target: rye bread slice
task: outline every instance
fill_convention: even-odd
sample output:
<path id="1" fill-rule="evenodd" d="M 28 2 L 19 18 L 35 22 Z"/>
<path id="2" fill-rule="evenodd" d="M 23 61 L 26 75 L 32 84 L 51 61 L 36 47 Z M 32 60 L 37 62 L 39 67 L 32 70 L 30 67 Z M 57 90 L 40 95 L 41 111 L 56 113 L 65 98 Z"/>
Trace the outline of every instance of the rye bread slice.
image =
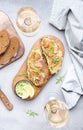
<path id="1" fill-rule="evenodd" d="M 9 63 L 12 58 L 15 57 L 16 57 L 17 53 L 18 53 L 19 45 L 19 41 L 17 37 L 12 37 L 11 39 L 10 37 L 10 42 L 9 46 L 4 54 L 0 55 L 0 65 L 3 65 Z"/>
<path id="2" fill-rule="evenodd" d="M 7 31 L 6 30 L 2 30 L 1 32 L 0 30 L 0 55 L 4 53 L 7 49 L 9 45 L 9 36 Z"/>

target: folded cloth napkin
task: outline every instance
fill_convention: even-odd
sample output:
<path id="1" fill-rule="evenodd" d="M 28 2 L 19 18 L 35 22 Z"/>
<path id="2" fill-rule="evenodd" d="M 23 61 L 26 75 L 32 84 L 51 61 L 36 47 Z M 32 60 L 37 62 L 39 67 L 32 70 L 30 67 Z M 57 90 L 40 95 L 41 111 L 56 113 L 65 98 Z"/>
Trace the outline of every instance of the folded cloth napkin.
<path id="1" fill-rule="evenodd" d="M 57 29 L 66 31 L 65 32 L 65 36 L 68 44 L 68 49 L 70 53 L 71 61 L 71 66 L 69 68 L 62 85 L 62 91 L 64 95 L 66 102 L 69 108 L 70 109 L 74 107 L 77 103 L 81 95 L 83 95 L 83 62 L 83 0 L 54 0 L 52 9 L 51 16 L 49 22 L 50 24 L 54 25 Z"/>

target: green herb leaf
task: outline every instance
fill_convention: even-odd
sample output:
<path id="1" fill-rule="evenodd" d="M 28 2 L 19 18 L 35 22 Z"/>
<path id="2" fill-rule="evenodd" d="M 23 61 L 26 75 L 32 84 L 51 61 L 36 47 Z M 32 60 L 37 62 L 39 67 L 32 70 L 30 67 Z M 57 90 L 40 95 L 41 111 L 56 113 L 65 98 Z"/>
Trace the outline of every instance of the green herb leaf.
<path id="1" fill-rule="evenodd" d="M 49 47 L 48 46 L 48 50 L 51 54 L 52 53 L 54 52 L 53 48 L 54 50 L 54 44 L 51 43 Z"/>
<path id="2" fill-rule="evenodd" d="M 34 72 L 40 73 L 40 71 L 37 67 L 33 66 L 30 67 L 32 68 L 36 71 Z"/>
<path id="3" fill-rule="evenodd" d="M 20 74 L 17 76 L 23 76 L 28 77 L 28 73 L 24 73 L 26 74 Z"/>
<path id="4" fill-rule="evenodd" d="M 33 117 L 38 116 L 38 113 L 31 111 L 33 110 L 30 110 L 26 111 L 26 115 L 27 113 L 28 115 Z"/>
<path id="5" fill-rule="evenodd" d="M 53 63 L 55 63 L 59 61 L 59 57 L 54 57 L 52 60 Z"/>
<path id="6" fill-rule="evenodd" d="M 65 76 L 62 76 L 57 79 L 56 80 L 56 84 L 57 84 L 61 83 L 64 77 Z"/>
<path id="7" fill-rule="evenodd" d="M 34 70 L 38 73 L 40 73 L 40 70 L 38 68 L 34 67 Z"/>
<path id="8" fill-rule="evenodd" d="M 52 70 L 54 69 L 54 66 L 49 66 L 49 69 Z"/>

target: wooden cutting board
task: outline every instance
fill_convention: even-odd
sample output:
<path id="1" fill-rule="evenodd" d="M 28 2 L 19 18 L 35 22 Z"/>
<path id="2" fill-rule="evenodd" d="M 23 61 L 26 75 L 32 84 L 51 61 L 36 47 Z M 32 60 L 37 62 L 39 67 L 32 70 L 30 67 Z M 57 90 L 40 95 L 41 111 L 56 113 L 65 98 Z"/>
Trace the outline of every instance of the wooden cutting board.
<path id="1" fill-rule="evenodd" d="M 30 51 L 30 52 L 27 57 L 25 61 L 16 75 L 13 81 L 12 85 L 13 91 L 15 90 L 15 86 L 18 81 L 23 80 L 28 80 L 28 78 L 22 75 L 22 74 L 26 74 L 27 70 L 28 72 L 27 65 L 27 61 L 32 50 L 40 48 L 39 47 L 39 43 L 40 45 L 41 39 L 42 37 L 38 39 L 34 44 Z M 33 97 L 25 99 L 28 100 L 30 100 L 35 98 L 41 91 L 45 86 L 45 85 L 52 76 L 48 68 L 48 67 L 45 57 L 43 57 L 43 60 L 45 60 L 45 65 L 44 63 L 45 67 L 45 70 L 46 68 L 48 72 L 46 77 L 44 78 L 46 79 L 44 85 L 40 86 L 37 86 L 33 85 L 33 86 L 35 93 Z M 60 43 L 62 52 L 63 52 L 63 57 L 64 55 L 64 48 L 62 42 L 59 40 L 58 42 Z M 54 39 L 56 39 L 56 37 L 54 36 L 48 36 L 51 37 Z M 21 73 L 21 76 L 18 75 L 20 75 Z"/>
<path id="2" fill-rule="evenodd" d="M 25 50 L 24 47 L 22 40 L 21 40 L 16 31 L 9 17 L 8 18 L 8 14 L 7 16 L 3 11 L 0 11 L 0 30 L 6 30 L 8 33 L 10 38 L 14 36 L 16 36 L 18 39 L 20 43 L 20 45 L 17 56 L 13 58 L 12 58 L 10 62 L 4 65 L 0 65 L 0 69 L 10 64 L 18 59 L 23 55 Z"/>

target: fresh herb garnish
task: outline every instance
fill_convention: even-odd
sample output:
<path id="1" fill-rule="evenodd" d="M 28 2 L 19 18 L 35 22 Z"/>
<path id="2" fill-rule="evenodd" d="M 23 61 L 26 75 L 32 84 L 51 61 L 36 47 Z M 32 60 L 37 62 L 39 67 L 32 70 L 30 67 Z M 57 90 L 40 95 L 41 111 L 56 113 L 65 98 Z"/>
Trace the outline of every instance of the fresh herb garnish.
<path id="1" fill-rule="evenodd" d="M 26 115 L 27 113 L 28 115 L 33 117 L 38 116 L 38 113 L 31 111 L 33 110 L 30 110 L 26 111 Z"/>
<path id="2" fill-rule="evenodd" d="M 20 74 L 17 76 L 23 76 L 28 77 L 28 73 L 24 73 L 26 74 Z"/>
<path id="3" fill-rule="evenodd" d="M 49 47 L 48 46 L 48 50 L 51 54 L 52 53 L 54 52 L 53 48 L 54 50 L 54 44 L 51 43 Z"/>
<path id="4" fill-rule="evenodd" d="M 34 69 L 37 73 L 40 73 L 40 70 L 34 66 L 33 70 Z"/>
<path id="5" fill-rule="evenodd" d="M 52 70 L 54 69 L 54 66 L 50 66 L 49 69 Z"/>
<path id="6" fill-rule="evenodd" d="M 40 71 L 37 67 L 33 66 L 30 67 L 32 68 L 36 71 L 34 72 L 40 73 Z"/>
<path id="7" fill-rule="evenodd" d="M 56 84 L 57 84 L 61 83 L 64 77 L 65 76 L 61 76 L 57 79 L 56 80 Z"/>
<path id="8" fill-rule="evenodd" d="M 59 57 L 54 57 L 52 60 L 53 63 L 55 63 L 59 61 Z"/>

